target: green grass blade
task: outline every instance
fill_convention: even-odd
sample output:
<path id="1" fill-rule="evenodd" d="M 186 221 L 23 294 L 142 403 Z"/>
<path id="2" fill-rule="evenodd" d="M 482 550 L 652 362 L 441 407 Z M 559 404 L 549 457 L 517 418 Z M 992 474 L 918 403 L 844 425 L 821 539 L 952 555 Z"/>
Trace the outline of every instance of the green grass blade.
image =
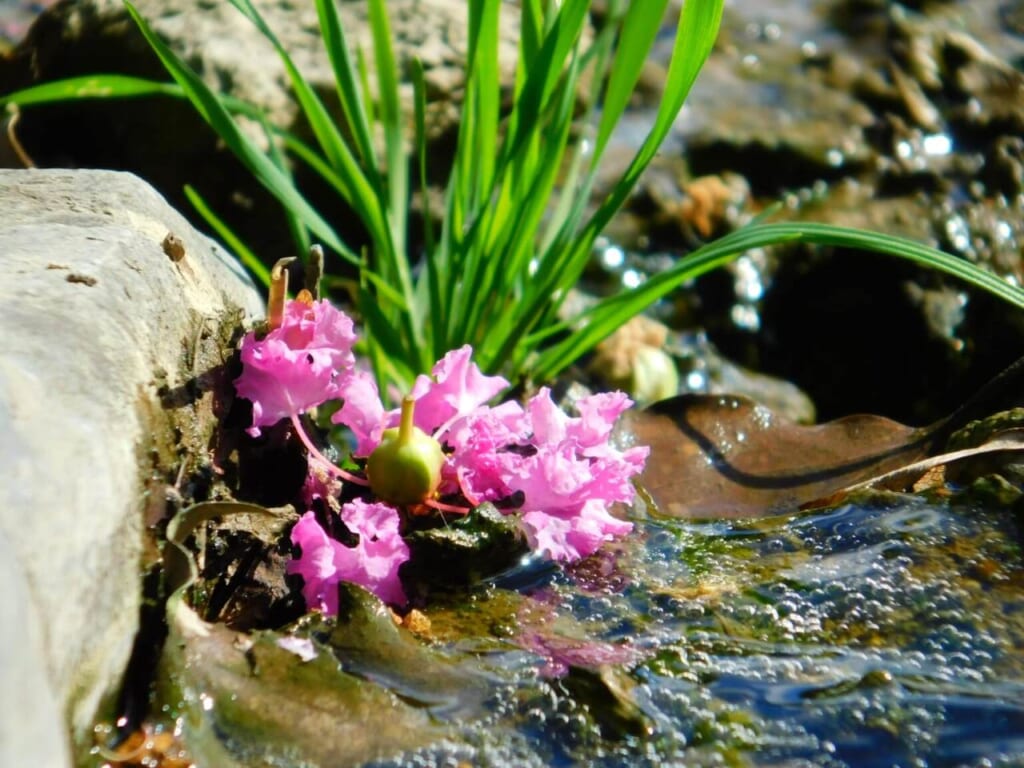
<path id="1" fill-rule="evenodd" d="M 719 28 L 723 7 L 723 0 L 702 0 L 683 3 L 661 104 L 650 132 L 625 173 L 589 221 L 576 241 L 575 251 L 566 262 L 574 267 L 566 271 L 571 275 L 579 264 L 587 259 L 594 241 L 625 201 L 642 173 L 651 161 L 670 130 L 699 72 L 711 51 Z M 558 284 L 562 292 L 572 286 L 568 280 Z"/>
<path id="2" fill-rule="evenodd" d="M 509 121 L 509 134 L 504 143 L 499 168 L 519 152 L 523 143 L 529 141 L 539 118 L 550 100 L 567 61 L 578 43 L 587 16 L 588 2 L 571 2 L 560 5 L 553 23 L 536 55 L 531 61 L 521 62 L 526 68 L 526 78 L 518 94 Z"/>
<path id="3" fill-rule="evenodd" d="M 232 4 L 248 17 L 275 48 L 289 76 L 293 91 L 314 134 L 329 163 L 347 182 L 353 191 L 353 196 L 357 201 L 354 206 L 368 229 L 378 248 L 387 247 L 386 217 L 382 209 L 383 203 L 377 189 L 370 183 L 321 100 L 298 69 L 283 45 L 249 0 L 230 0 Z"/>
<path id="4" fill-rule="evenodd" d="M 443 320 L 440 314 L 441 290 L 441 281 L 449 279 L 446 256 L 439 247 L 436 236 L 428 174 L 426 116 L 426 90 L 423 66 L 419 58 L 413 58 L 412 65 L 413 99 L 414 107 L 414 150 L 418 176 L 423 232 L 422 257 L 422 268 L 415 286 L 416 296 L 415 321 L 424 327 L 424 344 L 432 351 L 437 345 L 436 333 L 441 330 Z"/>
<path id="5" fill-rule="evenodd" d="M 344 156 L 349 152 L 347 146 L 319 98 L 299 71 L 282 43 L 249 0 L 229 0 L 233 5 L 254 24 L 262 35 L 272 44 L 287 72 L 294 93 L 321 147 L 332 166 L 341 169 L 345 164 Z"/>
<path id="6" fill-rule="evenodd" d="M 311 240 L 308 229 L 294 212 L 287 208 L 283 208 L 285 219 L 293 240 L 297 254 L 304 262 L 311 246 Z M 281 150 L 278 138 L 266 115 L 262 115 L 259 120 L 268 144 L 268 155 L 276 167 L 290 180 L 294 182 L 290 167 Z"/>
<path id="7" fill-rule="evenodd" d="M 469 8 L 470 28 L 468 87 L 474 94 L 473 109 L 475 134 L 472 143 L 474 150 L 476 184 L 478 191 L 474 196 L 476 203 L 485 200 L 493 186 L 495 163 L 497 148 L 501 86 L 498 56 L 499 40 L 499 20 L 500 2 L 496 0 L 483 0 L 471 3 Z"/>
<path id="8" fill-rule="evenodd" d="M 388 183 L 390 224 L 394 251 L 405 259 L 406 217 L 408 205 L 408 165 L 405 153 L 398 73 L 392 43 L 392 37 L 384 0 L 369 0 L 369 9 L 380 109 L 380 121 L 384 131 Z"/>
<path id="9" fill-rule="evenodd" d="M 520 23 L 519 62 L 521 64 L 534 61 L 539 52 L 543 40 L 544 30 L 544 14 L 542 0 L 522 0 L 521 5 Z"/>
<path id="10" fill-rule="evenodd" d="M 358 194 L 349 184 L 349 180 L 333 169 L 322 156 L 290 132 L 279 131 L 278 134 L 286 149 L 299 160 L 306 164 L 342 198 L 356 213 L 361 218 L 364 211 L 360 206 L 363 199 Z"/>
<path id="11" fill-rule="evenodd" d="M 263 286 L 269 287 L 270 281 L 270 273 L 266 266 L 223 220 L 216 215 L 203 198 L 192 186 L 186 185 L 183 189 L 188 200 L 228 248 L 232 252 L 236 255 L 243 264 Z"/>
<path id="12" fill-rule="evenodd" d="M 631 2 L 623 22 L 602 105 L 602 113 L 597 132 L 593 157 L 595 163 L 601 156 L 613 130 L 620 120 L 628 104 L 654 41 L 660 29 L 668 0 L 648 0 L 648 2 Z"/>
<path id="13" fill-rule="evenodd" d="M 569 141 L 575 93 L 568 87 L 563 90 L 559 113 L 545 131 L 545 144 L 537 168 L 523 178 L 525 185 L 512 200 L 513 215 L 506 216 L 495 236 L 483 246 L 487 257 L 475 281 L 467 281 L 466 296 L 477 300 L 464 302 L 470 310 L 466 315 L 462 334 L 485 331 L 489 349 L 480 357 L 493 370 L 499 359 L 490 360 L 492 351 L 502 348 L 518 313 L 508 311 L 507 307 L 528 300 L 537 281 L 531 274 L 531 263 L 536 252 L 536 233 L 544 216 L 549 212 L 549 200 L 562 165 L 563 156 Z"/>
<path id="14" fill-rule="evenodd" d="M 589 156 L 591 142 L 581 139 L 574 143 L 570 151 L 568 168 L 560 183 L 561 190 L 554 208 L 546 222 L 539 250 L 541 254 L 571 252 L 565 245 L 575 236 L 591 198 L 591 191 L 596 179 L 596 163 Z M 602 29 L 587 52 L 585 66 L 591 70 L 591 83 L 586 96 L 587 112 L 577 122 L 586 130 L 597 123 L 596 115 L 602 103 L 602 84 L 605 80 L 613 44 L 616 39 L 616 28 L 610 23 Z M 609 6 L 614 9 L 618 4 L 613 2 Z"/>
<path id="15" fill-rule="evenodd" d="M 426 89 L 423 65 L 418 57 L 413 59 L 412 69 L 414 119 L 414 148 L 421 199 L 421 214 L 423 218 L 424 234 L 423 250 L 427 253 L 433 253 L 436 243 L 432 210 L 430 200 L 427 156 L 428 152 L 428 142 L 426 124 Z"/>
<path id="16" fill-rule="evenodd" d="M 373 286 L 377 292 L 376 298 L 376 302 L 379 307 L 382 304 L 391 306 L 404 313 L 408 313 L 410 308 L 406 305 L 404 296 L 381 277 L 375 273 L 365 269 L 362 273 L 363 280 L 368 284 Z M 389 325 L 395 325 L 389 321 Z"/>
<path id="17" fill-rule="evenodd" d="M 544 381 L 553 377 L 629 319 L 686 282 L 733 260 L 746 251 L 757 248 L 797 243 L 870 251 L 890 255 L 954 276 L 1019 308 L 1024 309 L 1024 290 L 964 260 L 925 245 L 895 236 L 810 222 L 777 222 L 748 226 L 704 246 L 680 260 L 676 266 L 651 278 L 636 288 L 600 302 L 568 323 L 549 328 L 523 341 L 523 349 L 528 349 L 554 333 L 571 330 L 567 337 L 540 353 L 533 368 L 537 380 Z"/>
<path id="18" fill-rule="evenodd" d="M 360 287 L 357 305 L 358 311 L 362 315 L 364 327 L 371 331 L 364 336 L 368 356 L 375 374 L 382 399 L 386 402 L 390 401 L 388 384 L 395 384 L 406 392 L 411 386 L 416 374 L 422 371 L 417 367 L 416 371 L 407 362 L 416 359 L 415 350 L 409 350 L 406 346 L 406 341 L 380 309 L 378 286 L 371 292 L 365 285 Z"/>
<path id="19" fill-rule="evenodd" d="M 126 2 L 126 7 L 150 46 L 202 116 L 253 175 L 287 208 L 292 209 L 319 239 L 352 264 L 359 266 L 359 260 L 344 243 L 329 224 L 313 209 L 285 175 L 281 173 L 273 163 L 242 131 L 218 98 L 150 28 L 146 22 L 130 2 Z"/>
<path id="20" fill-rule="evenodd" d="M 534 329 L 548 324 L 559 306 L 584 269 L 596 238 L 623 203 L 669 131 L 700 69 L 711 50 L 721 18 L 723 0 L 705 0 L 701 2 L 686 2 L 682 9 L 662 102 L 651 131 L 625 173 L 586 224 L 582 232 L 571 238 L 558 238 L 562 246 L 546 252 L 529 295 L 525 297 L 515 322 L 505 335 L 502 348 L 494 357 L 498 366 L 513 358 L 519 359 L 523 356 L 515 350 L 522 347 L 521 339 L 530 337 Z"/>
<path id="21" fill-rule="evenodd" d="M 97 74 L 68 78 L 26 88 L 0 96 L 0 105 L 15 104 L 21 107 L 27 107 L 79 100 L 138 98 L 157 96 L 165 96 L 182 100 L 189 100 L 184 90 L 177 82 L 164 82 L 114 74 Z M 259 120 L 264 113 L 261 109 L 249 103 L 224 94 L 218 94 L 217 98 L 230 114 L 240 115 Z"/>
<path id="22" fill-rule="evenodd" d="M 415 306 L 416 298 L 407 251 L 407 236 L 409 197 L 409 160 L 405 149 L 404 126 L 400 101 L 399 80 L 387 10 L 384 0 L 369 0 L 369 11 L 380 106 L 380 120 L 384 133 L 388 202 L 386 206 L 389 225 L 389 240 L 386 248 L 381 248 L 377 254 L 376 271 L 386 280 L 394 282 L 403 295 L 406 311 L 385 313 L 393 323 L 400 324 L 407 339 L 406 353 L 419 357 L 418 363 L 425 371 L 431 363 L 425 341 L 425 329 L 411 308 Z"/>
<path id="23" fill-rule="evenodd" d="M 0 105 L 11 103 L 24 107 L 81 99 L 128 98 L 160 95 L 182 97 L 183 93 L 180 87 L 171 83 L 163 83 L 146 79 L 114 74 L 103 74 L 75 77 L 33 86 L 0 96 Z"/>
<path id="24" fill-rule="evenodd" d="M 358 81 L 358 69 L 352 58 L 340 21 L 334 0 L 316 0 L 317 8 L 324 45 L 333 70 L 342 111 L 351 130 L 364 166 L 371 177 L 377 176 L 378 163 L 370 129 L 370 121 L 365 109 Z"/>

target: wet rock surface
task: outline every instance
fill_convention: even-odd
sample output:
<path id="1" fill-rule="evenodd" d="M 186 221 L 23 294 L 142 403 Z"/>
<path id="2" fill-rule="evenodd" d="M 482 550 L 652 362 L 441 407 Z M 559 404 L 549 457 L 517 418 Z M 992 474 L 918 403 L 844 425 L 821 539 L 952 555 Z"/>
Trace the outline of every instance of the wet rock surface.
<path id="1" fill-rule="evenodd" d="M 132 175 L 101 171 L 4 171 L 0 171 L 0 243 L 6 277 L 0 290 L 0 325 L 6 340 L 0 356 L 0 536 L 5 641 L 0 670 L 0 760 L 6 764 L 66 765 L 70 751 L 91 745 L 91 729 L 99 710 L 112 704 L 131 652 L 142 602 L 142 572 L 154 559 L 144 528 L 162 518 L 173 495 L 185 493 L 193 475 L 214 475 L 211 441 L 223 401 L 224 373 L 238 322 L 262 312 L 259 296 L 229 255 L 194 230 L 151 188 Z"/>
<path id="2" fill-rule="evenodd" d="M 719 44 L 697 82 L 661 163 L 640 186 L 632 210 L 619 224 L 623 244 L 659 256 L 681 256 L 696 243 L 740 224 L 768 204 L 784 203 L 780 216 L 867 228 L 923 241 L 977 263 L 1018 284 L 1024 279 L 1020 248 L 1024 214 L 1020 142 L 1024 44 L 1011 7 L 997 2 L 895 3 L 823 2 L 741 2 L 728 5 Z M 1024 328 L 1018 314 L 951 281 L 873 255 L 806 249 L 749 254 L 731 267 L 702 279 L 681 316 L 679 302 L 659 309 L 677 327 L 704 326 L 722 352 L 747 366 L 794 381 L 812 397 L 822 419 L 861 410 L 925 424 L 953 407 L 988 378 L 1024 352 Z M 694 197 L 688 187 L 706 175 L 743 180 L 751 194 L 708 228 L 678 203 Z M 638 132 L 629 127 L 620 134 L 627 147 Z"/>

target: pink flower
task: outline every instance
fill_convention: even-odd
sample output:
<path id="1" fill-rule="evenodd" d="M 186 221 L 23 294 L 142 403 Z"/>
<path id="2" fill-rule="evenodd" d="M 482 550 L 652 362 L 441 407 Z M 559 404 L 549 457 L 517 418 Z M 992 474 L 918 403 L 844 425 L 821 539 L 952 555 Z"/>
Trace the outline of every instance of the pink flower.
<path id="1" fill-rule="evenodd" d="M 287 573 L 301 575 L 304 581 L 303 594 L 308 608 L 318 610 L 327 615 L 336 615 L 338 611 L 338 584 L 343 580 L 362 586 L 386 603 L 403 604 L 406 598 L 398 573 L 399 567 L 409 559 L 409 549 L 399 534 L 399 516 L 395 509 L 385 504 L 364 502 L 358 499 L 342 506 L 341 518 L 350 531 L 360 536 L 358 544 L 350 548 L 328 537 L 311 512 L 305 513 L 292 530 L 292 542 L 301 548 L 301 556 L 288 562 Z"/>
<path id="2" fill-rule="evenodd" d="M 386 416 L 374 378 L 369 372 L 355 369 L 341 387 L 340 396 L 344 398 L 343 406 L 331 416 L 332 423 L 346 425 L 356 437 L 357 443 L 354 455 L 358 457 L 367 457 L 380 444 L 382 435 L 386 425 Z"/>
<path id="3" fill-rule="evenodd" d="M 416 401 L 415 425 L 439 439 L 456 420 L 466 417 L 507 388 L 510 382 L 499 376 L 485 376 L 471 359 L 472 349 L 468 344 L 449 352 L 432 368 L 432 377 L 422 375 L 417 378 L 410 394 Z"/>
<path id="4" fill-rule="evenodd" d="M 286 304 L 283 324 L 259 340 L 251 331 L 243 341 L 241 351 L 243 372 L 235 381 L 236 393 L 253 402 L 253 433 L 258 435 L 259 427 L 274 425 L 279 420 L 297 415 L 338 396 L 339 383 L 355 362 L 351 350 L 355 337 L 351 319 L 325 301 L 314 302 L 312 306 L 293 300 Z"/>
<path id="5" fill-rule="evenodd" d="M 632 531 L 632 524 L 612 516 L 604 502 L 598 499 L 589 499 L 577 510 L 548 512 L 536 510 L 523 513 L 522 522 L 530 548 L 556 561 L 571 562 L 592 555 L 606 542 Z"/>
<path id="6" fill-rule="evenodd" d="M 504 377 L 484 375 L 472 361 L 472 348 L 467 345 L 446 354 L 433 368 L 430 376 L 418 376 L 411 393 L 412 410 L 406 415 L 405 432 L 413 435 L 410 420 L 435 450 L 429 488 L 415 503 L 437 504 L 435 495 L 460 495 L 470 504 L 515 500 L 522 513 L 522 527 L 532 547 L 557 561 L 574 561 L 591 555 L 604 543 L 631 530 L 632 525 L 611 515 L 612 505 L 633 501 L 632 477 L 643 469 L 647 448 L 618 449 L 609 441 L 616 420 L 632 403 L 622 392 L 596 395 L 578 400 L 576 418 L 561 411 L 544 388 L 524 408 L 512 400 L 493 407 L 486 405 L 509 386 Z M 401 409 L 385 411 L 373 375 L 356 369 L 352 349 L 355 339 L 352 320 L 327 302 L 286 302 L 281 325 L 259 340 L 252 332 L 241 343 L 242 374 L 235 381 L 237 393 L 253 402 L 253 432 L 333 399 L 342 401 L 331 421 L 347 426 L 355 437 L 355 458 L 378 457 L 385 431 L 399 425 Z M 309 473 L 301 494 L 307 506 L 322 500 L 359 539 L 353 548 L 330 538 L 310 511 L 293 527 L 292 540 L 302 551 L 288 566 L 288 572 L 303 577 L 303 595 L 309 607 L 332 615 L 338 612 L 338 585 L 342 580 L 361 585 L 386 602 L 399 605 L 407 600 L 397 571 L 409 557 L 409 549 L 400 535 L 400 511 L 388 504 L 357 499 L 338 508 L 341 478 L 366 483 L 359 477 L 330 466 L 299 426 L 299 433 L 310 452 Z M 372 488 L 382 497 L 404 499 L 387 493 L 369 474 Z M 436 476 L 441 461 L 440 487 Z"/>
<path id="7" fill-rule="evenodd" d="M 604 542 L 631 530 L 631 524 L 610 515 L 610 506 L 617 502 L 630 503 L 636 494 L 630 478 L 642 470 L 649 451 L 645 446 L 620 451 L 609 442 L 615 420 L 632 403 L 620 392 L 583 398 L 577 402 L 580 417 L 570 417 L 554 404 L 546 387 L 528 402 L 527 412 L 532 430 L 532 453 L 523 452 L 505 460 L 506 471 L 502 478 L 507 490 L 523 493 L 523 526 L 531 547 L 558 561 L 573 561 L 593 554 Z"/>

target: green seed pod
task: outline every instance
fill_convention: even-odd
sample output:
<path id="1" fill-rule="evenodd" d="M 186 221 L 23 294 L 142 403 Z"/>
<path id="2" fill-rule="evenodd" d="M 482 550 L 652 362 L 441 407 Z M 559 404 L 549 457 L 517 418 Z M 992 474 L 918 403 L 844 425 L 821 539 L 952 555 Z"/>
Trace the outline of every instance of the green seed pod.
<path id="1" fill-rule="evenodd" d="M 408 397 L 403 400 L 400 427 L 385 430 L 380 444 L 369 456 L 366 467 L 371 490 L 382 500 L 400 506 L 422 503 L 432 496 L 440 485 L 442 468 L 445 456 L 438 441 L 413 425 L 414 401 Z"/>

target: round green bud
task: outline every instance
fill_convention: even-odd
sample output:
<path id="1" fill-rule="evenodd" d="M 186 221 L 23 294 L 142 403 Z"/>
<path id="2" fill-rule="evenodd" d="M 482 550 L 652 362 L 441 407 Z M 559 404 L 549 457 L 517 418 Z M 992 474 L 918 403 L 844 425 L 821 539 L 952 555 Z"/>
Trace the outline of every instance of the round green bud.
<path id="1" fill-rule="evenodd" d="M 441 470 L 446 458 L 438 441 L 412 424 L 413 401 L 407 397 L 403 402 L 401 427 L 384 430 L 380 444 L 369 456 L 366 467 L 371 490 L 382 500 L 400 506 L 423 503 L 435 493 L 441 482 Z"/>

